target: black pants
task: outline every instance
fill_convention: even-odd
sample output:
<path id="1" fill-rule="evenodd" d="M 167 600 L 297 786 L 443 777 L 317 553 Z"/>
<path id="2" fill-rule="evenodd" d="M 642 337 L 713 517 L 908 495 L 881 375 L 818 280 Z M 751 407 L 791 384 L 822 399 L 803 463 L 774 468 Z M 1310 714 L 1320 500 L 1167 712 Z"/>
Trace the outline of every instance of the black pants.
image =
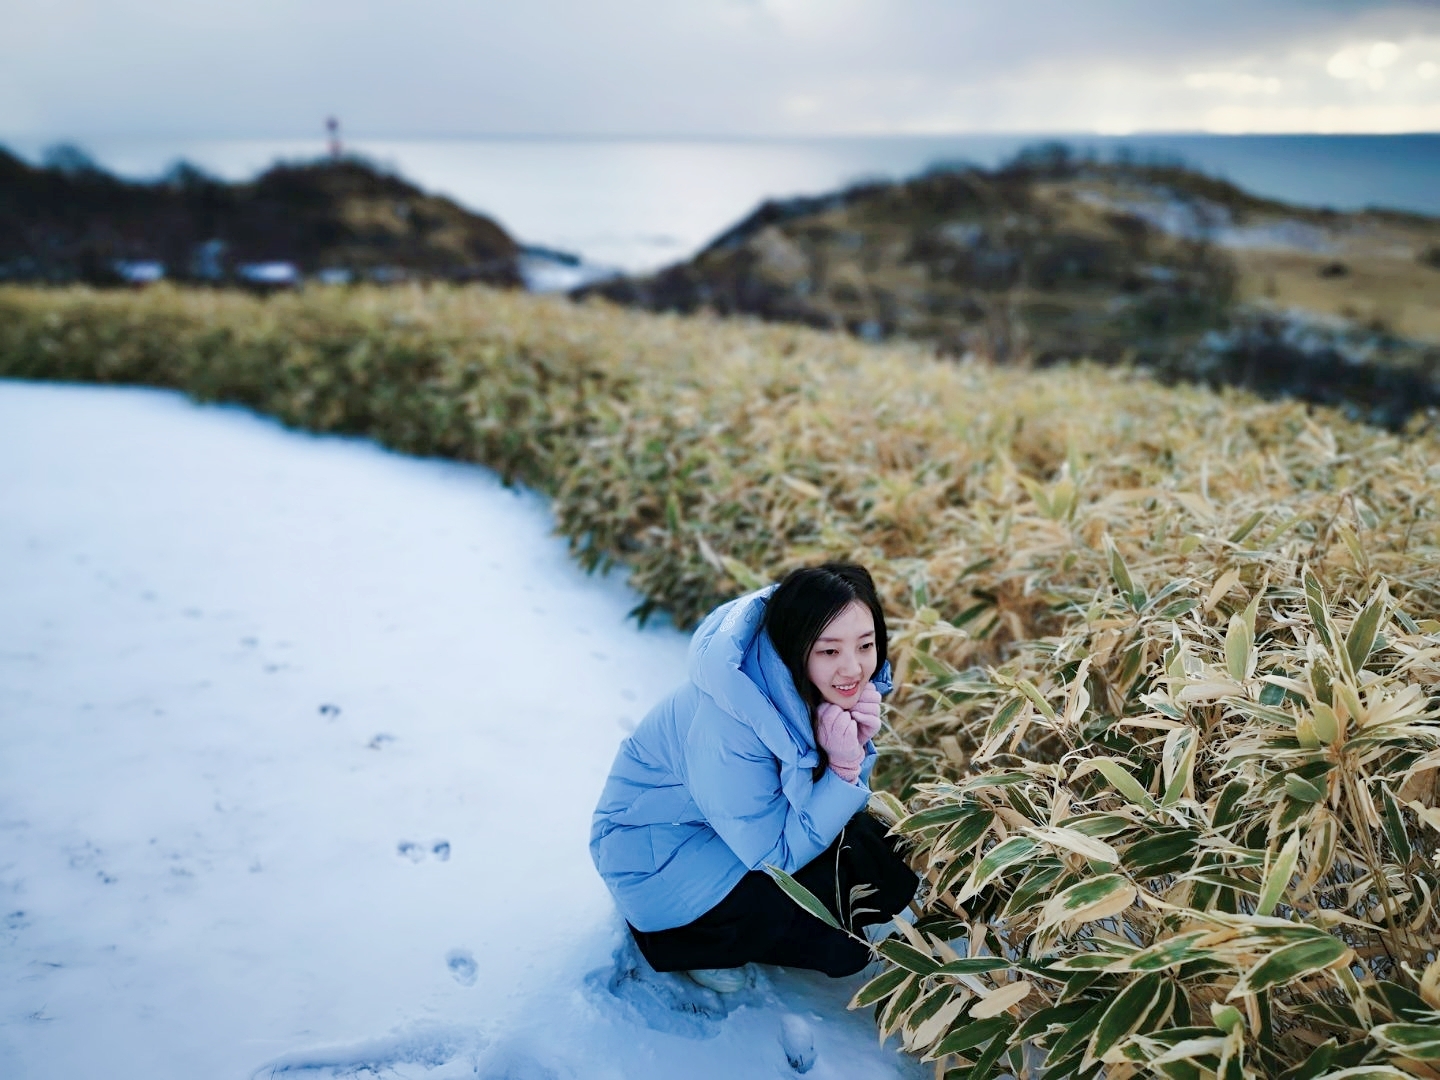
<path id="1" fill-rule="evenodd" d="M 838 978 L 860 971 L 871 958 L 867 947 L 804 911 L 762 870 L 747 873 L 716 906 L 686 926 L 649 933 L 630 928 L 642 954 L 656 971 L 736 967 L 752 962 L 817 970 Z M 832 845 L 793 875 L 844 925 L 857 932 L 864 926 L 889 920 L 913 899 L 919 880 L 897 853 L 895 844 L 877 820 L 862 811 L 851 819 Z M 876 891 L 851 901 L 851 888 L 860 884 Z"/>

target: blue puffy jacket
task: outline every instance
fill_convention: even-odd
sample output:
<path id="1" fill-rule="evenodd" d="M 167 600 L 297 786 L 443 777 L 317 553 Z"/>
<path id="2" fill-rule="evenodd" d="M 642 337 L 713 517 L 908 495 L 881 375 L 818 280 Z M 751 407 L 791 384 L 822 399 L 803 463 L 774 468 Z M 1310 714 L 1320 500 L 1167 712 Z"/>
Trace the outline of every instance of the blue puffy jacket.
<path id="1" fill-rule="evenodd" d="M 592 821 L 591 856 L 626 919 L 640 931 L 653 931 L 686 925 L 716 905 L 747 872 L 769 864 L 793 873 L 827 848 L 851 816 L 866 806 L 875 751 L 868 742 L 860 783 L 850 784 L 828 769 L 812 778 L 819 760 L 809 710 L 761 624 L 772 586 L 724 604 L 709 615 L 694 634 L 689 652 L 689 683 L 662 700 L 621 745 Z M 891 690 L 888 664 L 871 680 L 883 694 Z"/>

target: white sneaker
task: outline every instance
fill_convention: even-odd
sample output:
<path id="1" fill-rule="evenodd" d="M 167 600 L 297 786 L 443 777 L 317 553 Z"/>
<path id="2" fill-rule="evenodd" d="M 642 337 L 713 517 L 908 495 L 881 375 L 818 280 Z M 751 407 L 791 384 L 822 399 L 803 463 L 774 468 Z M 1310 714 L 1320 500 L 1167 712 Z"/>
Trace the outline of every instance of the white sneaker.
<path id="1" fill-rule="evenodd" d="M 749 984 L 749 974 L 745 967 L 732 968 L 694 969 L 687 971 L 688 976 L 698 984 L 719 993 L 732 993 L 745 989 Z"/>

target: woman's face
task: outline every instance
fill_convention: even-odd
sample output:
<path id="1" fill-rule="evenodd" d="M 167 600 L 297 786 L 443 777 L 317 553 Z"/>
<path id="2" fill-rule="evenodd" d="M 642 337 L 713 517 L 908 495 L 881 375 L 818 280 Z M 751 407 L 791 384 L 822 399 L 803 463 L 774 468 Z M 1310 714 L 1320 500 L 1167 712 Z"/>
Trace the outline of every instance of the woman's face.
<path id="1" fill-rule="evenodd" d="M 847 710 L 857 702 L 860 693 L 877 668 L 874 618 L 869 608 L 861 601 L 853 601 L 827 624 L 814 644 L 807 659 L 806 673 L 824 699 Z"/>

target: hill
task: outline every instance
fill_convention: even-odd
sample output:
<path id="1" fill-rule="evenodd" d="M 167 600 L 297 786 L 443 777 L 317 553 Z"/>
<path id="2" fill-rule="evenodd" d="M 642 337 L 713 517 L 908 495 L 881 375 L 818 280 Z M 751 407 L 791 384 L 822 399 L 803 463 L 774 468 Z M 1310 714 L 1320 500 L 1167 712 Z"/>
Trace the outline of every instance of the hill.
<path id="1" fill-rule="evenodd" d="M 1039 147 L 994 171 L 972 168 L 938 169 L 902 182 L 864 184 L 822 196 L 767 202 L 690 260 L 645 277 L 613 279 L 585 290 L 625 304 L 660 311 L 710 310 L 847 330 L 868 340 L 902 337 L 931 342 L 943 354 L 1027 359 L 1042 365 L 1077 358 L 1142 363 L 1170 376 L 1352 406 L 1362 418 L 1398 427 L 1413 410 L 1440 403 L 1440 220 L 1378 211 L 1349 214 L 1287 206 L 1177 165 L 1078 162 L 1062 147 Z"/>
<path id="2" fill-rule="evenodd" d="M 45 167 L 33 167 L 0 147 L 0 281 L 113 283 L 123 279 L 127 265 L 160 264 L 166 277 L 215 283 L 236 279 L 246 265 L 288 263 L 305 276 L 328 270 L 336 278 L 476 280 L 499 285 L 519 285 L 518 244 L 496 222 L 354 158 L 275 165 L 253 181 L 230 185 L 182 164 L 157 183 L 129 182 L 106 173 L 73 150 Z"/>

